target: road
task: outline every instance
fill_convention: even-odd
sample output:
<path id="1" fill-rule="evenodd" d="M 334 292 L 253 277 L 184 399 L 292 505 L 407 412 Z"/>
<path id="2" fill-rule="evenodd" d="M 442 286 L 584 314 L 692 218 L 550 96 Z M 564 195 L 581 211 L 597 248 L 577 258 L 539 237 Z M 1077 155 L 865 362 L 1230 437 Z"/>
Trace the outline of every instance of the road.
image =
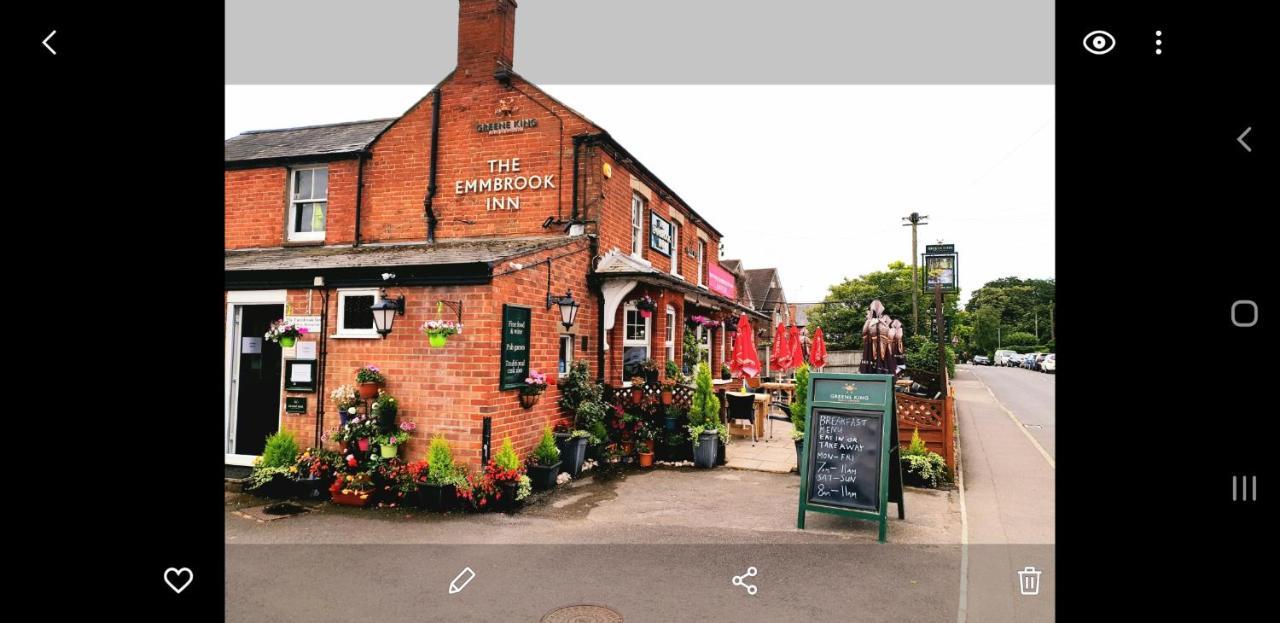
<path id="1" fill-rule="evenodd" d="M 1045 620 L 1053 607 L 1055 578 L 1054 558 L 1055 524 L 1054 377 L 1023 369 L 958 366 L 955 384 L 962 467 L 966 576 L 964 621 Z M 1024 596 L 1007 589 L 1018 584 L 1017 572 L 1029 566 L 1040 570 L 1040 595 Z"/>

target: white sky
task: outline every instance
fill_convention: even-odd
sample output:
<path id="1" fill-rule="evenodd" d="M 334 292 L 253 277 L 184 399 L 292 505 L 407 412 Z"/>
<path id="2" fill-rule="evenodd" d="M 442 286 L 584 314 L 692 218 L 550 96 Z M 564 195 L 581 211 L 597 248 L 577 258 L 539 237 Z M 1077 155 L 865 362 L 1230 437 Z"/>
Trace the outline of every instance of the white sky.
<path id="1" fill-rule="evenodd" d="M 914 210 L 930 217 L 920 230 L 919 249 L 940 240 L 955 244 L 960 257 L 958 272 L 964 296 L 987 281 L 1005 276 L 1054 277 L 1054 92 L 1052 86 L 913 85 L 909 86 L 688 86 L 540 85 L 543 89 L 603 127 L 724 235 L 725 258 L 741 258 L 748 268 L 778 267 L 789 301 L 821 301 L 829 285 L 883 267 L 892 260 L 911 261 L 910 229 L 899 220 Z M 432 86 L 226 86 L 226 138 L 244 131 L 399 116 Z"/>

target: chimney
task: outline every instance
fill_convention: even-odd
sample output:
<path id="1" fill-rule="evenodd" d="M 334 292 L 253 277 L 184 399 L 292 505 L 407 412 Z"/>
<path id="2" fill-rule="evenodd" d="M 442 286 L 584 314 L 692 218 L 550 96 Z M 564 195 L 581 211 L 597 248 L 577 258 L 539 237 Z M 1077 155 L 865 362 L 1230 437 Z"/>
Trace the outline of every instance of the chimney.
<path id="1" fill-rule="evenodd" d="M 480 77 L 493 76 L 501 70 L 504 74 L 512 68 L 516 4 L 515 0 L 459 0 L 458 53 L 457 68 L 465 75 Z"/>

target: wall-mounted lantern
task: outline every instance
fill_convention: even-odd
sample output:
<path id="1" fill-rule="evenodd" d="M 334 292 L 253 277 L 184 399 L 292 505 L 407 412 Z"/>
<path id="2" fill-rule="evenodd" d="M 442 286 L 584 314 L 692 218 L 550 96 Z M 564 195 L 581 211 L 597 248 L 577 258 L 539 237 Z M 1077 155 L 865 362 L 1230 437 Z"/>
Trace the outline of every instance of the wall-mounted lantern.
<path id="1" fill-rule="evenodd" d="M 575 321 L 579 305 L 572 297 L 572 290 L 570 289 L 565 296 L 561 297 L 554 296 L 550 294 L 547 295 L 547 309 L 549 309 L 554 305 L 558 305 L 560 310 L 562 322 L 567 332 L 571 329 Z"/>

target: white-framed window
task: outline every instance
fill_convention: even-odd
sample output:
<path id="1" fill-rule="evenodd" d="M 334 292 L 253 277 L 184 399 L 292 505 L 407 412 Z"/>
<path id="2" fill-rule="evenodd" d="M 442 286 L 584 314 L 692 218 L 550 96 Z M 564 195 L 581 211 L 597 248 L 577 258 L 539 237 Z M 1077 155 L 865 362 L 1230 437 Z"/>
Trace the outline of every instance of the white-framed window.
<path id="1" fill-rule="evenodd" d="M 290 169 L 290 183 L 287 237 L 289 241 L 324 241 L 327 206 L 328 174 L 327 166 L 307 167 Z"/>
<path id="2" fill-rule="evenodd" d="M 338 316 L 337 329 L 333 337 L 346 338 L 376 338 L 380 337 L 374 325 L 371 307 L 380 300 L 378 288 L 362 288 L 360 289 L 338 289 L 337 312 Z"/>
<path id="3" fill-rule="evenodd" d="M 676 313 L 674 307 L 667 305 L 665 313 L 666 324 L 665 327 L 664 344 L 666 361 L 675 361 L 675 342 L 677 329 L 676 324 Z"/>
<path id="4" fill-rule="evenodd" d="M 699 348 L 699 361 L 706 361 L 710 366 L 711 362 L 710 356 L 711 354 L 711 331 L 708 327 L 698 326 L 695 331 Z"/>
<path id="5" fill-rule="evenodd" d="M 642 257 L 644 246 L 644 234 L 643 236 L 644 224 L 645 202 L 641 195 L 637 193 L 633 193 L 631 226 L 632 232 L 632 248 L 631 252 L 633 256 L 638 258 Z"/>
<path id="6" fill-rule="evenodd" d="M 704 279 L 705 260 L 706 248 L 706 240 L 699 238 L 697 246 L 697 285 L 701 287 L 705 286 Z"/>
<path id="7" fill-rule="evenodd" d="M 573 335 L 564 334 L 559 337 L 558 367 L 557 370 L 559 375 L 566 375 L 570 371 L 573 359 L 574 339 Z"/>
<path id="8" fill-rule="evenodd" d="M 674 220 L 671 223 L 671 268 L 670 272 L 677 277 L 681 276 L 679 270 L 680 260 L 683 250 L 680 244 L 680 224 Z"/>
<path id="9" fill-rule="evenodd" d="M 645 376 L 641 366 L 642 362 L 649 358 L 651 318 L 645 318 L 636 307 L 635 302 L 629 302 L 624 308 L 623 363 L 623 382 L 629 381 L 633 376 Z"/>

